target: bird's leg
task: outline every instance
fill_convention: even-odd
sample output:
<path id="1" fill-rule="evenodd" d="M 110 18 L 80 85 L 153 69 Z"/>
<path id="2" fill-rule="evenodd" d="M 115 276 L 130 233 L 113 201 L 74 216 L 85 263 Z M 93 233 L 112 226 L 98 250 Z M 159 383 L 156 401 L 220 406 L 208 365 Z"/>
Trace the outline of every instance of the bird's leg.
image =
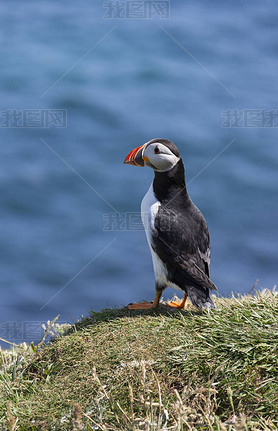
<path id="1" fill-rule="evenodd" d="M 160 300 L 162 294 L 162 290 L 158 290 L 157 289 L 155 298 L 152 304 L 152 308 L 158 308 Z"/>
<path id="2" fill-rule="evenodd" d="M 162 294 L 163 289 L 157 289 L 156 291 L 156 295 L 154 301 L 149 303 L 136 303 L 130 304 L 126 307 L 129 309 L 137 309 L 135 310 L 145 309 L 158 308 L 160 299 Z"/>
<path id="3" fill-rule="evenodd" d="M 184 298 L 183 299 L 180 303 L 173 301 L 171 301 L 168 305 L 171 307 L 181 309 L 185 309 L 186 307 L 187 298 L 187 294 L 184 294 Z"/>

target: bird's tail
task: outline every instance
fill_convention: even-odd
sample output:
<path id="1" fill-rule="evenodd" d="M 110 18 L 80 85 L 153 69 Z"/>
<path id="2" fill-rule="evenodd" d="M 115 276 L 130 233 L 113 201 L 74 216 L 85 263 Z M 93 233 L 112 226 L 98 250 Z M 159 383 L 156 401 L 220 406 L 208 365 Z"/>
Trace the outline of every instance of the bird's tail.
<path id="1" fill-rule="evenodd" d="M 186 288 L 188 296 L 193 305 L 201 309 L 204 308 L 208 309 L 210 308 L 214 309 L 216 307 L 215 306 L 209 294 L 209 289 L 205 288 L 201 288 L 190 286 Z"/>

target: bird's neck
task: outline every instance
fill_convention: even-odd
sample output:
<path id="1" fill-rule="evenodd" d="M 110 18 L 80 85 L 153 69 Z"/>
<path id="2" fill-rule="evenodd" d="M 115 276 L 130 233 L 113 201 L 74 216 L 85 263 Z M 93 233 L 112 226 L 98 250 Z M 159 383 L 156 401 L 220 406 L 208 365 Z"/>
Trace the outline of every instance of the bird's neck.
<path id="1" fill-rule="evenodd" d="M 184 166 L 181 158 L 177 163 L 171 170 L 164 172 L 159 172 L 155 171 L 155 176 L 153 182 L 153 190 L 156 197 L 160 202 L 172 200 L 173 204 L 176 203 L 190 201 L 189 195 L 188 195 L 185 182 L 185 175 Z"/>

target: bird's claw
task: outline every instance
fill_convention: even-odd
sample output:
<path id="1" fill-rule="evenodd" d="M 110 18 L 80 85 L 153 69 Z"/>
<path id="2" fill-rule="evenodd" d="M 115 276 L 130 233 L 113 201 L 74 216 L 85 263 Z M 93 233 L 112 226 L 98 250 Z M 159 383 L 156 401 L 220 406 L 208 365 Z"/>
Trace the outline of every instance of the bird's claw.
<path id="1" fill-rule="evenodd" d="M 151 302 L 144 302 L 142 303 L 133 303 L 128 305 L 127 308 L 127 309 L 134 310 L 141 310 L 149 309 L 153 308 L 153 303 Z"/>

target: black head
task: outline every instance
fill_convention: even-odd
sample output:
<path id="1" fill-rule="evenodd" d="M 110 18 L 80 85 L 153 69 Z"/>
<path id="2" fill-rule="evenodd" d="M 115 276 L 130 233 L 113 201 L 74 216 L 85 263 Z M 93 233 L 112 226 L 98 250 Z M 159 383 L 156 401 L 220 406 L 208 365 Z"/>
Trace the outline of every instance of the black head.
<path id="1" fill-rule="evenodd" d="M 169 140 L 159 138 L 155 138 L 146 143 L 140 147 L 136 148 L 129 153 L 124 162 L 124 163 L 139 166 L 148 166 L 152 168 L 157 172 L 165 172 L 170 170 L 178 163 L 180 159 L 180 155 L 176 146 Z"/>

